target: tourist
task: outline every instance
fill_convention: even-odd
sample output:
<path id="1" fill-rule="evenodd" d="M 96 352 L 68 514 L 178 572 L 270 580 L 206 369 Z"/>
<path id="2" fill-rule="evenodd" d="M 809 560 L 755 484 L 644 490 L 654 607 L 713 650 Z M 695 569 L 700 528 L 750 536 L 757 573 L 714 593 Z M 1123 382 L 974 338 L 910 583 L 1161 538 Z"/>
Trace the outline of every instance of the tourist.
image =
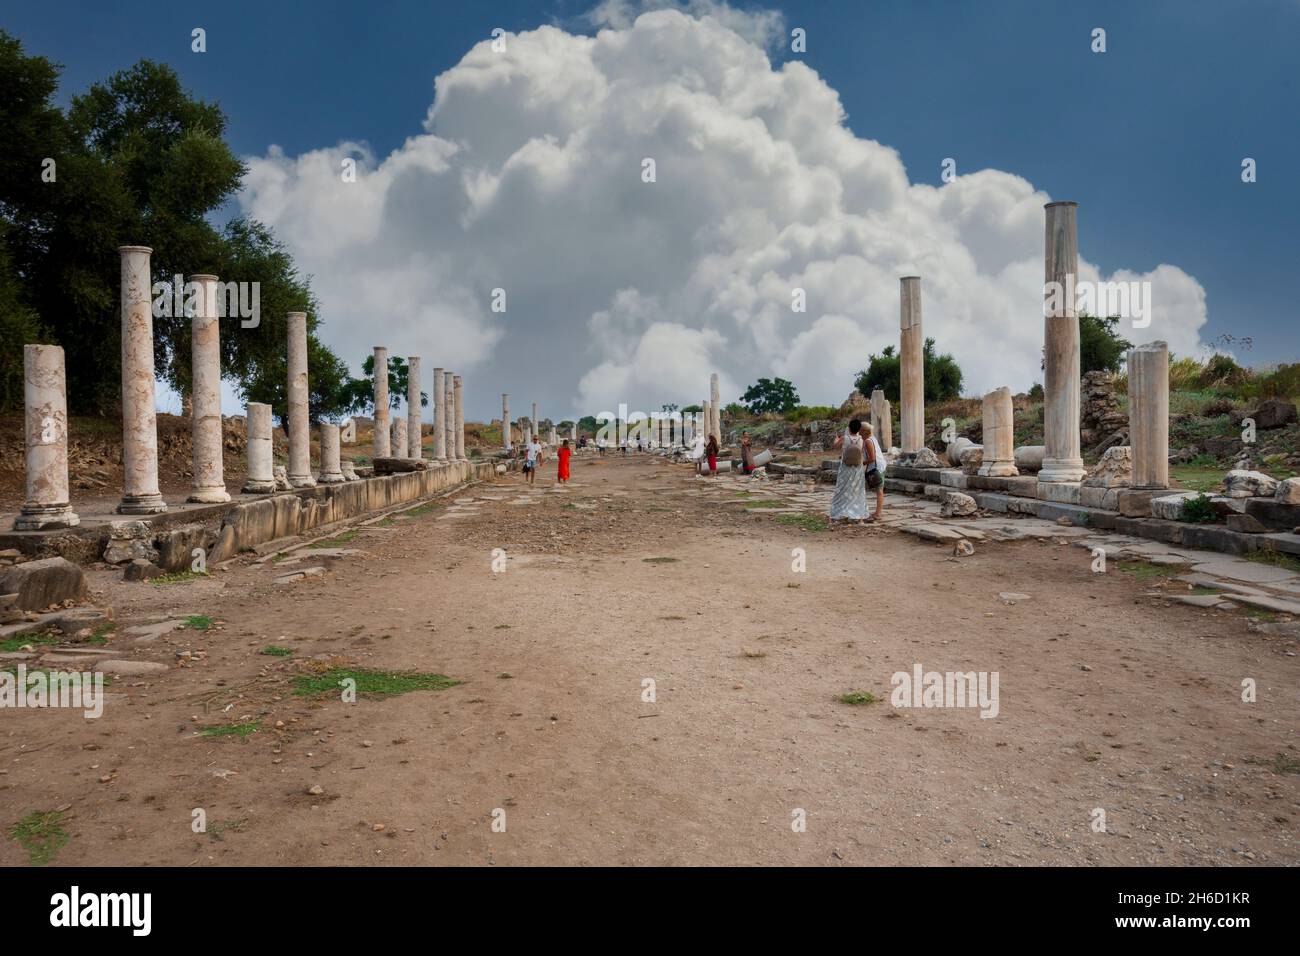
<path id="1" fill-rule="evenodd" d="M 535 436 L 531 436 L 526 446 L 525 457 L 524 470 L 530 484 L 534 483 L 538 464 L 540 459 L 541 447 Z"/>
<path id="2" fill-rule="evenodd" d="M 835 490 L 830 507 L 829 518 L 832 523 L 839 520 L 853 520 L 863 524 L 867 517 L 867 508 L 864 469 L 864 465 L 874 457 L 874 446 L 863 434 L 863 424 L 858 418 L 849 422 L 847 431 L 835 439 L 834 447 L 842 449 Z"/>
<path id="3" fill-rule="evenodd" d="M 876 504 L 875 511 L 868 520 L 873 521 L 879 520 L 882 514 L 884 501 L 884 476 L 887 464 L 885 456 L 870 424 L 865 424 L 862 428 L 872 452 L 864 474 L 866 490 L 875 490 L 876 498 Z"/>
<path id="4" fill-rule="evenodd" d="M 570 459 L 572 452 L 569 440 L 565 439 L 558 451 L 557 484 L 569 482 L 570 474 Z"/>
<path id="5" fill-rule="evenodd" d="M 750 437 L 747 432 L 742 432 L 741 443 L 741 452 L 742 470 L 747 476 L 754 472 L 753 456 Z"/>
<path id="6" fill-rule="evenodd" d="M 717 460 L 720 450 L 718 441 L 715 435 L 710 434 L 705 449 L 705 456 L 710 477 L 716 477 L 717 469 Z"/>
<path id="7" fill-rule="evenodd" d="M 602 436 L 598 436 L 596 440 L 598 454 L 600 457 L 604 457 L 606 452 L 606 439 Z"/>

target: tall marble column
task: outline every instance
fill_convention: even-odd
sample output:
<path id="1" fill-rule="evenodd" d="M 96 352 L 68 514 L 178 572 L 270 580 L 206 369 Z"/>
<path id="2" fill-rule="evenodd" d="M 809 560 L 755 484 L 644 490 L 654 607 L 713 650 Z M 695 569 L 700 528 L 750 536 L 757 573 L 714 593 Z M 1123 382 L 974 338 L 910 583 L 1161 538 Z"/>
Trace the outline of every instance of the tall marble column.
<path id="1" fill-rule="evenodd" d="M 576 421 L 571 424 L 570 437 L 570 441 L 576 445 L 578 438 L 578 427 Z"/>
<path id="2" fill-rule="evenodd" d="M 912 454 L 924 447 L 924 342 L 922 322 L 921 279 L 917 275 L 900 278 L 900 449 L 903 454 Z"/>
<path id="3" fill-rule="evenodd" d="M 422 438 L 421 370 L 421 359 L 412 355 L 408 360 L 407 412 L 408 420 L 407 428 L 408 452 L 407 457 L 413 460 L 423 459 Z"/>
<path id="4" fill-rule="evenodd" d="M 530 424 L 532 433 L 536 441 L 540 443 L 542 439 L 542 433 L 540 423 L 538 416 L 538 406 L 536 402 L 532 402 L 531 407 L 532 416 Z"/>
<path id="5" fill-rule="evenodd" d="M 454 393 L 456 413 L 455 425 L 456 445 L 456 459 L 463 461 L 467 460 L 465 448 L 464 416 L 463 401 L 463 378 L 457 374 L 454 378 Z"/>
<path id="6" fill-rule="evenodd" d="M 433 386 L 434 414 L 433 437 L 434 441 L 433 458 L 439 461 L 447 461 L 446 428 L 446 400 L 445 369 L 435 366 Z"/>
<path id="7" fill-rule="evenodd" d="M 456 401 L 454 386 L 455 375 L 449 371 L 444 372 L 444 399 L 446 420 L 444 429 L 446 450 L 448 461 L 457 461 L 455 433 Z"/>
<path id="8" fill-rule="evenodd" d="M 321 467 L 318 481 L 323 484 L 341 483 L 346 480 L 341 470 L 340 443 L 340 432 L 339 425 L 321 422 L 320 427 L 320 453 Z"/>
<path id="9" fill-rule="evenodd" d="M 407 419 L 403 416 L 394 416 L 391 427 L 392 437 L 392 457 L 399 459 L 404 459 L 408 457 L 407 446 Z"/>
<path id="10" fill-rule="evenodd" d="M 151 248 L 139 246 L 124 246 L 119 248 L 121 260 L 121 354 L 124 482 L 123 497 L 116 510 L 122 514 L 151 514 L 165 512 L 167 507 L 159 491 L 158 473 L 156 413 L 150 262 Z"/>
<path id="11" fill-rule="evenodd" d="M 373 447 L 372 451 L 373 457 L 391 457 L 390 424 L 390 403 L 388 373 L 388 348 L 378 346 L 373 348 L 374 360 L 374 434 L 372 442 Z"/>
<path id="12" fill-rule="evenodd" d="M 193 275 L 190 280 L 199 285 L 198 308 L 192 319 L 192 490 L 187 501 L 203 503 L 221 503 L 231 500 L 224 486 L 223 454 L 224 442 L 221 408 L 221 371 L 217 292 L 217 277 L 209 275 Z"/>
<path id="13" fill-rule="evenodd" d="M 710 374 L 710 406 L 712 418 L 710 424 L 711 432 L 717 436 L 720 444 L 722 440 L 721 413 L 719 375 L 715 372 Z"/>
<path id="14" fill-rule="evenodd" d="M 272 406 L 262 403 L 249 403 L 247 407 L 247 473 L 242 492 L 246 494 L 260 494 L 274 492 L 276 488 L 273 470 Z"/>
<path id="15" fill-rule="evenodd" d="M 508 452 L 512 450 L 512 440 L 509 401 L 509 393 L 502 393 L 502 420 L 503 446 L 504 450 Z"/>
<path id="16" fill-rule="evenodd" d="M 74 527 L 81 522 L 70 506 L 67 446 L 67 426 L 64 350 L 54 345 L 26 344 L 24 348 L 24 380 L 26 471 L 26 499 L 12 526 L 17 532 Z"/>
<path id="17" fill-rule="evenodd" d="M 1156 489 L 1168 487 L 1169 479 L 1169 360 L 1167 344 L 1161 340 L 1134 348 L 1128 354 L 1128 387 L 1130 406 L 1130 440 L 1133 461 L 1130 487 L 1137 489 Z"/>
<path id="18" fill-rule="evenodd" d="M 983 428 L 982 432 L 983 452 L 982 462 L 977 474 L 989 477 L 1011 477 L 1019 474 L 1014 458 L 1014 409 L 1010 387 L 1003 386 L 988 393 L 983 398 Z"/>
<path id="19" fill-rule="evenodd" d="M 292 487 L 312 487 L 316 483 L 311 473 L 308 370 L 307 359 L 307 314 L 302 312 L 292 312 L 287 314 L 288 334 L 288 408 L 287 423 L 289 443 L 287 478 Z"/>
<path id="20" fill-rule="evenodd" d="M 1079 482 L 1086 474 L 1081 453 L 1080 425 L 1081 405 L 1081 365 L 1079 324 L 1076 312 L 1075 293 L 1078 270 L 1077 223 L 1077 202 L 1066 201 L 1045 204 L 1045 286 L 1044 417 L 1045 457 L 1037 478 L 1041 482 Z"/>

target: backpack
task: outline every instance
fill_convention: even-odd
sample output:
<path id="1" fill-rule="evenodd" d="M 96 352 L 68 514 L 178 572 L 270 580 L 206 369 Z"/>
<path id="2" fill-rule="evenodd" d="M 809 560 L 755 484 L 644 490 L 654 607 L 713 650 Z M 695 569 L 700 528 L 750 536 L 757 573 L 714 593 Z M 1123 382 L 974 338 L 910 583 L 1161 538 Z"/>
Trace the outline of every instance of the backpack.
<path id="1" fill-rule="evenodd" d="M 841 463 L 846 466 L 861 466 L 864 461 L 864 454 L 863 441 L 860 435 L 851 435 L 846 437 L 844 444 Z"/>

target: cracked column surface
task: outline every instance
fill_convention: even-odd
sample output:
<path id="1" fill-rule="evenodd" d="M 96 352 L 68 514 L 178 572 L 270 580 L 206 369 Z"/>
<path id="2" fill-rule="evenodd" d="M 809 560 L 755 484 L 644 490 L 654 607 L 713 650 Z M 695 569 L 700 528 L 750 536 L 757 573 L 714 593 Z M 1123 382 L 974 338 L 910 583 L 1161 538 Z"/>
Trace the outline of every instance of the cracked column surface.
<path id="1" fill-rule="evenodd" d="M 201 503 L 222 503 L 231 500 L 224 484 L 223 456 L 224 442 L 221 408 L 221 374 L 219 324 L 217 310 L 217 277 L 210 275 L 193 275 L 190 280 L 199 286 L 198 307 L 192 318 L 192 407 L 191 414 L 192 436 L 192 489 L 187 501 Z"/>
<path id="2" fill-rule="evenodd" d="M 323 484 L 341 483 L 346 480 L 341 470 L 340 441 L 340 430 L 338 424 L 320 423 L 320 447 L 321 469 L 318 481 Z"/>
<path id="3" fill-rule="evenodd" d="M 373 457 L 391 457 L 391 444 L 389 432 L 390 418 L 390 402 L 388 376 L 388 356 L 387 347 L 377 347 L 373 348 L 374 356 L 374 430 L 372 442 L 373 447 L 372 451 Z"/>
<path id="4" fill-rule="evenodd" d="M 139 246 L 124 246 L 119 248 L 121 260 L 121 353 L 124 481 L 123 497 L 116 510 L 123 514 L 151 514 L 165 512 L 167 507 L 159 491 L 150 263 L 151 248 Z"/>
<path id="5" fill-rule="evenodd" d="M 1076 312 L 1075 291 L 1078 269 L 1077 226 L 1077 202 L 1065 201 L 1045 204 L 1045 303 L 1044 390 L 1044 461 L 1037 478 L 1041 482 L 1078 482 L 1086 475 L 1081 452 L 1080 420 L 1081 384 L 1080 330 Z"/>
<path id="6" fill-rule="evenodd" d="M 446 435 L 446 400 L 445 369 L 436 366 L 433 371 L 433 390 L 434 412 L 433 437 L 434 441 L 433 459 L 444 462 L 447 458 Z"/>
<path id="7" fill-rule="evenodd" d="M 463 403 L 463 378 L 457 374 L 454 378 L 455 417 L 456 454 L 457 459 L 463 461 L 467 460 L 465 450 L 464 414 Z"/>
<path id="8" fill-rule="evenodd" d="M 287 479 L 292 487 L 312 487 L 316 483 L 311 473 L 310 448 L 309 393 L 307 354 L 307 314 L 302 312 L 292 312 L 287 314 L 288 338 L 288 411 L 287 420 L 289 444 Z"/>
<path id="9" fill-rule="evenodd" d="M 419 460 L 423 458 L 422 439 L 421 368 L 421 357 L 411 356 L 408 360 L 407 417 L 408 459 Z"/>
<path id="10" fill-rule="evenodd" d="M 261 494 L 275 492 L 276 486 L 273 471 L 272 409 L 268 403 L 249 403 L 247 407 L 247 473 L 242 492 L 246 494 Z"/>
<path id="11" fill-rule="evenodd" d="M 912 454 L 924 447 L 924 344 L 922 320 L 921 281 L 920 276 L 907 276 L 900 278 L 900 449 L 903 454 Z"/>
<path id="12" fill-rule="evenodd" d="M 1132 461 L 1131 487 L 1137 489 L 1154 489 L 1167 488 L 1169 484 L 1169 359 L 1167 343 L 1158 341 L 1136 347 L 1129 352 L 1127 362 L 1130 405 L 1130 438 Z"/>
<path id="13" fill-rule="evenodd" d="M 13 525 L 14 530 L 27 531 L 74 527 L 80 523 L 79 517 L 72 509 L 70 503 L 67 449 L 67 425 L 64 350 L 54 345 L 26 344 L 24 350 L 25 440 L 26 452 L 26 499 Z"/>

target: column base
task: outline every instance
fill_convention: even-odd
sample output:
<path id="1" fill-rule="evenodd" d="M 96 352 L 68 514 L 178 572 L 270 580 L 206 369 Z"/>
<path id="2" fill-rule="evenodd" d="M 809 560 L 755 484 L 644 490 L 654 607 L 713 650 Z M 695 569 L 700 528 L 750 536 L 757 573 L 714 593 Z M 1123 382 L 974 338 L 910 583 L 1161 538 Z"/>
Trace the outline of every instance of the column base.
<path id="1" fill-rule="evenodd" d="M 65 504 L 57 506 L 38 506 L 24 509 L 14 520 L 13 531 L 40 531 L 74 527 L 80 524 L 79 516 L 71 509 L 70 505 Z"/>
<path id="2" fill-rule="evenodd" d="M 977 474 L 984 477 L 1017 477 L 1019 474 L 1019 470 L 1013 463 L 999 462 L 992 462 L 981 466 Z"/>
<path id="3" fill-rule="evenodd" d="M 248 479 L 241 490 L 241 494 L 263 494 L 275 492 L 277 489 L 276 481 L 273 479 L 258 480 Z"/>
<path id="4" fill-rule="evenodd" d="M 167 511 L 167 505 L 160 494 L 149 494 L 151 495 L 124 496 L 116 510 L 117 514 L 132 515 L 160 514 Z"/>
<path id="5" fill-rule="evenodd" d="M 316 486 L 317 482 L 313 476 L 309 475 L 287 475 L 287 481 L 292 488 L 307 488 Z"/>
<path id="6" fill-rule="evenodd" d="M 345 482 L 347 479 L 340 473 L 330 474 L 322 474 L 316 479 L 319 484 L 336 484 Z"/>
<path id="7" fill-rule="evenodd" d="M 1044 458 L 1042 466 L 1037 476 L 1039 482 L 1079 482 L 1086 476 L 1086 470 L 1082 459 L 1060 459 Z"/>
<path id="8" fill-rule="evenodd" d="M 210 504 L 227 503 L 232 499 L 224 487 L 194 489 L 186 500 L 190 503 L 203 503 Z"/>

